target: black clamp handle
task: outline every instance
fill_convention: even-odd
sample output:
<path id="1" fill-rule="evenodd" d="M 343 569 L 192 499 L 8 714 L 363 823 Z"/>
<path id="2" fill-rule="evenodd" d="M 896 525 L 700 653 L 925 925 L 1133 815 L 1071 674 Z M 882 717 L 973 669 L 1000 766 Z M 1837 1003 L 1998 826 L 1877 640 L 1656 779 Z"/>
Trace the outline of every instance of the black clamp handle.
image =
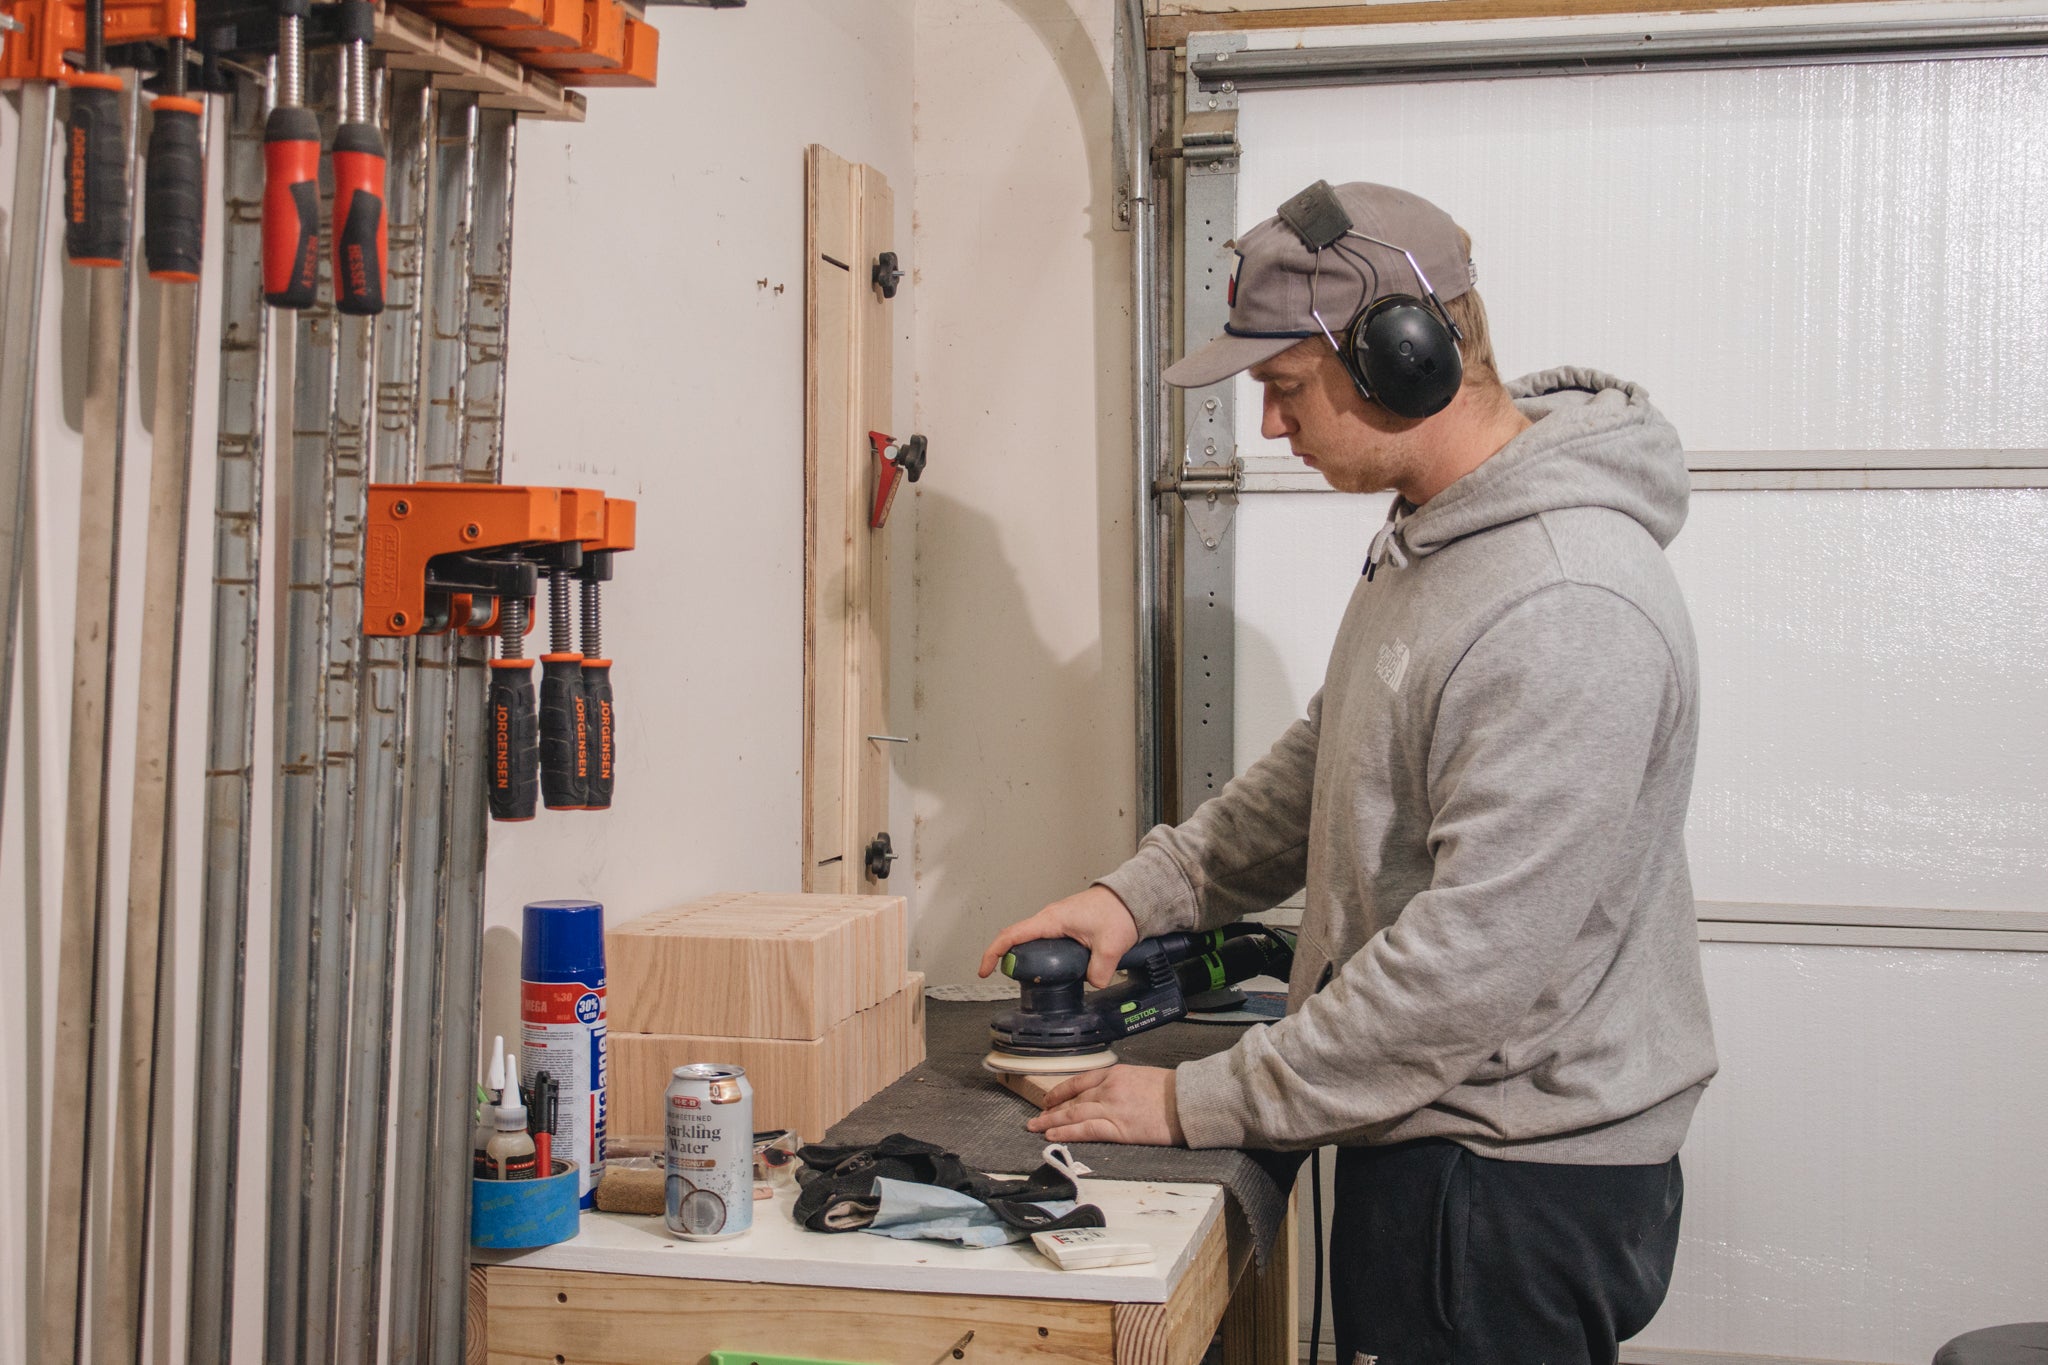
<path id="1" fill-rule="evenodd" d="M 893 851 L 890 834 L 881 831 L 867 846 L 864 859 L 866 872 L 871 879 L 885 882 L 897 856 Z"/>
<path id="2" fill-rule="evenodd" d="M 913 434 L 898 445 L 892 461 L 912 484 L 919 480 L 927 462 L 928 450 L 928 440 L 923 434 Z"/>
<path id="3" fill-rule="evenodd" d="M 898 255 L 892 251 L 886 251 L 879 254 L 871 270 L 871 281 L 885 299 L 894 299 L 905 273 L 900 269 Z"/>

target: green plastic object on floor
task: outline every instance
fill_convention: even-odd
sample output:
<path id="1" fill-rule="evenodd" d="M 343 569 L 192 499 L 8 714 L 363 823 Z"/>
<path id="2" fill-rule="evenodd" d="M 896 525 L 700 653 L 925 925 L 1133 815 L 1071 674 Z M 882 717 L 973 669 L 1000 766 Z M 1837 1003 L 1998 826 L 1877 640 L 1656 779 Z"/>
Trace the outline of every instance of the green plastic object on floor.
<path id="1" fill-rule="evenodd" d="M 731 1351 L 713 1351 L 705 1357 L 706 1365 L 861 1365 L 863 1363 L 821 1360 L 811 1358 L 789 1357 Z"/>

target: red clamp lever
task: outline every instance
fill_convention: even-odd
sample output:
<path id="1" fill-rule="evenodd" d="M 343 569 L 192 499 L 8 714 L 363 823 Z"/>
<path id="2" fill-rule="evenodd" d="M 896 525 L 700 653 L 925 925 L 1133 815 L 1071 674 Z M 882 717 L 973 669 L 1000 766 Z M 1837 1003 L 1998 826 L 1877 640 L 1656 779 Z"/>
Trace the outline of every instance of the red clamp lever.
<path id="1" fill-rule="evenodd" d="M 885 525 L 899 484 L 904 480 L 914 483 L 919 480 L 927 460 L 927 437 L 916 433 L 898 444 L 886 433 L 869 431 L 869 440 L 878 462 L 877 483 L 870 518 L 870 528 L 879 529 Z"/>

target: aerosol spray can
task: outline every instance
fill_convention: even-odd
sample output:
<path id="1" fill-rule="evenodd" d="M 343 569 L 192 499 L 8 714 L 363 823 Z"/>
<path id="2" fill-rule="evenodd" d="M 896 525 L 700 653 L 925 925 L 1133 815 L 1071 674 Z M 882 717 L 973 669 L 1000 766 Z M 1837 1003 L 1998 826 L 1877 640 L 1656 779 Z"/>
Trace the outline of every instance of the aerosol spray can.
<path id="1" fill-rule="evenodd" d="M 666 1223 L 673 1235 L 690 1240 L 722 1240 L 749 1231 L 752 1219 L 753 1171 L 752 1090 L 742 1067 L 697 1063 L 675 1068 L 665 1096 L 666 1158 Z"/>
<path id="2" fill-rule="evenodd" d="M 540 1071 L 551 1075 L 560 1095 L 551 1141 L 555 1156 L 573 1160 L 579 1168 L 580 1204 L 592 1208 L 595 1187 L 603 1169 L 607 1098 L 606 983 L 602 905 L 588 900 L 555 900 L 525 905 L 521 984 L 522 1033 L 520 1075 L 527 1086 Z"/>

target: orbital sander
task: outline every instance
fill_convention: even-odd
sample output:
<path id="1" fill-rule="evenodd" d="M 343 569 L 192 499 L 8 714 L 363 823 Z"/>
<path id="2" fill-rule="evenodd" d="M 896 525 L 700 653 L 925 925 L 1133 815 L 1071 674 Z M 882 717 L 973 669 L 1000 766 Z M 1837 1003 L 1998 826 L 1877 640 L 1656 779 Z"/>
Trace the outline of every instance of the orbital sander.
<path id="1" fill-rule="evenodd" d="M 1264 924 L 1240 923 L 1201 933 L 1175 932 L 1140 940 L 1119 961 L 1120 980 L 1094 993 L 1085 989 L 1091 950 L 1072 938 L 1040 939 L 1017 945 L 1002 959 L 1001 970 L 1019 984 L 1019 1006 L 998 1016 L 991 1025 L 993 1048 L 982 1064 L 991 1071 L 1021 1075 L 1075 1073 L 1115 1065 L 1112 1043 L 1187 1016 L 1189 999 L 1259 976 L 1288 977 L 1293 962 L 1294 936 Z"/>

